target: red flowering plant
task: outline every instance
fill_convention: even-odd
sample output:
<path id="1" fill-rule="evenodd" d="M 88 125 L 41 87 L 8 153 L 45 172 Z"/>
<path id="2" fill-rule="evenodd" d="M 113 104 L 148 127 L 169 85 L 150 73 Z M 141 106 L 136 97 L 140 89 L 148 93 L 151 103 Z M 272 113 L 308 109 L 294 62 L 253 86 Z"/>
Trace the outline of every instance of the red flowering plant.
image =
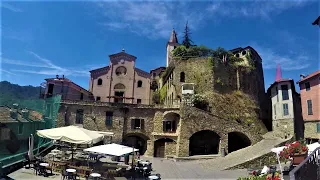
<path id="1" fill-rule="evenodd" d="M 287 160 L 294 155 L 298 155 L 305 154 L 308 152 L 308 148 L 304 141 L 296 141 L 290 144 L 286 144 L 284 149 L 280 153 L 280 157 L 283 159 Z"/>

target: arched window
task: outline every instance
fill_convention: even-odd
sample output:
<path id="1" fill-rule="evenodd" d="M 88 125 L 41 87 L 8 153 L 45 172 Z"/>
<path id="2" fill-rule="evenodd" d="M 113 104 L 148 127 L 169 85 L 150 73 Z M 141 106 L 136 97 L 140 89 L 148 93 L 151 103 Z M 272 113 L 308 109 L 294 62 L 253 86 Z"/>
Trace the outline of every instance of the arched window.
<path id="1" fill-rule="evenodd" d="M 102 85 L 102 81 L 103 82 L 101 78 L 99 78 L 97 84 L 98 85 Z"/>
<path id="2" fill-rule="evenodd" d="M 182 72 L 180 74 L 180 82 L 185 82 L 185 74 L 186 73 Z"/>
<path id="3" fill-rule="evenodd" d="M 137 84 L 137 87 L 142 87 L 142 81 L 140 79 Z"/>
<path id="4" fill-rule="evenodd" d="M 123 66 L 121 66 L 117 68 L 116 71 L 116 75 L 120 76 L 121 75 L 126 75 L 127 71 L 127 69 Z"/>
<path id="5" fill-rule="evenodd" d="M 125 86 L 123 84 L 119 83 L 115 85 L 114 88 L 115 89 L 120 90 L 124 90 L 125 88 Z"/>

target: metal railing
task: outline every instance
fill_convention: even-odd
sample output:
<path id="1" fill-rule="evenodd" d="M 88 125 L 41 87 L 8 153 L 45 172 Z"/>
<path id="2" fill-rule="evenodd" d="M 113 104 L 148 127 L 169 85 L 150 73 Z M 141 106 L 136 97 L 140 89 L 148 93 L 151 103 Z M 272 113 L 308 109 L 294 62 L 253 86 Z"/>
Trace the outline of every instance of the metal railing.
<path id="1" fill-rule="evenodd" d="M 319 157 L 320 151 L 320 147 L 318 147 L 302 162 L 289 173 L 290 179 L 291 180 L 320 180 L 320 155 Z"/>

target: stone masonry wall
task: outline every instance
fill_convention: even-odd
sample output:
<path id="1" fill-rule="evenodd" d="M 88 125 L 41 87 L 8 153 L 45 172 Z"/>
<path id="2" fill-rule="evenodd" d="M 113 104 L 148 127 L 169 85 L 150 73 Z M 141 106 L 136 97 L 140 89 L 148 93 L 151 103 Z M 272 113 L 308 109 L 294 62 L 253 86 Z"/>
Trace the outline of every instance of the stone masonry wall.
<path id="1" fill-rule="evenodd" d="M 195 133 L 202 130 L 210 130 L 216 132 L 220 136 L 221 140 L 221 147 L 225 147 L 228 151 L 228 132 L 239 132 L 243 134 L 249 138 L 252 144 L 256 143 L 262 139 L 260 132 L 255 131 L 255 129 L 250 127 L 237 124 L 235 122 L 224 119 L 220 119 L 219 117 L 212 115 L 207 112 L 193 107 L 187 106 L 182 106 L 181 109 L 181 126 L 180 135 L 178 138 L 178 149 L 177 156 L 184 157 L 189 155 L 189 138 Z"/>
<path id="2" fill-rule="evenodd" d="M 281 119 L 279 120 L 274 120 L 273 123 L 273 127 L 274 135 L 281 138 L 286 139 L 287 137 L 294 136 L 294 120 L 292 119 Z"/>
<path id="3" fill-rule="evenodd" d="M 305 138 L 318 137 L 318 138 L 320 137 L 320 133 L 317 133 L 317 123 L 320 123 L 320 121 L 308 121 L 304 122 L 304 128 L 305 126 L 304 135 Z"/>

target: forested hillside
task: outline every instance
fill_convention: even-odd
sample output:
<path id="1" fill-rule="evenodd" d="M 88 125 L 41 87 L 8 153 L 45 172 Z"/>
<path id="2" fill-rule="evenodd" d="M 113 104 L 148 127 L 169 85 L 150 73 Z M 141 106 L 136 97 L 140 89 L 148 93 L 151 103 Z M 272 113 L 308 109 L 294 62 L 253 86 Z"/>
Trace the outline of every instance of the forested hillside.
<path id="1" fill-rule="evenodd" d="M 28 86 L 21 86 L 17 84 L 11 84 L 10 82 L 6 81 L 1 81 L 0 84 L 0 105 L 6 105 L 11 107 L 14 103 L 18 103 L 21 108 L 27 108 L 37 110 L 41 110 L 43 106 L 43 100 L 39 99 L 40 87 Z"/>

